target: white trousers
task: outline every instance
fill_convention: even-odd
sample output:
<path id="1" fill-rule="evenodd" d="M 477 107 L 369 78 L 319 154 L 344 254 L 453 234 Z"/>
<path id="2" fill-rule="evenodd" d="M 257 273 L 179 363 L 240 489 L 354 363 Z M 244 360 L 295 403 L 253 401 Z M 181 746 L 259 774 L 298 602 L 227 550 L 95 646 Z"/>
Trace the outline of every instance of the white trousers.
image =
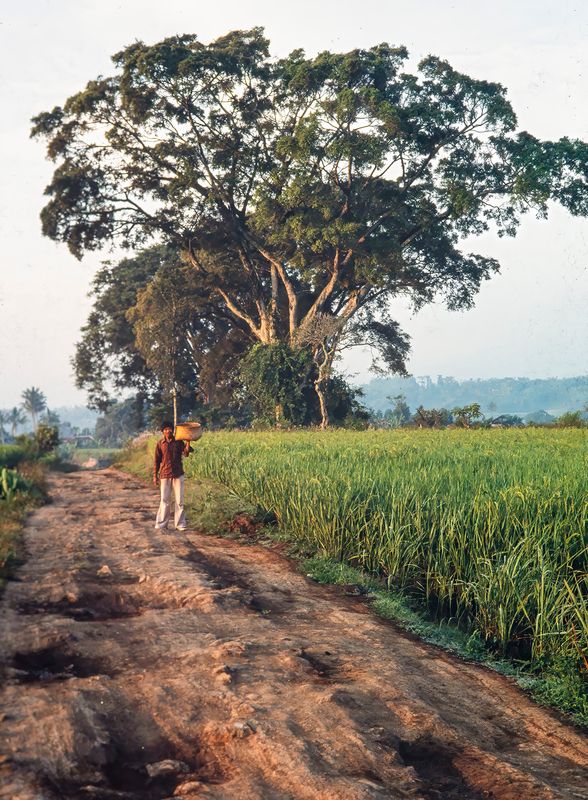
<path id="1" fill-rule="evenodd" d="M 167 528 L 171 514 L 171 493 L 173 488 L 175 501 L 174 520 L 175 528 L 180 529 L 187 527 L 187 524 L 184 509 L 184 476 L 177 478 L 164 478 L 160 479 L 160 486 L 161 498 L 155 524 L 155 529 L 163 529 Z"/>

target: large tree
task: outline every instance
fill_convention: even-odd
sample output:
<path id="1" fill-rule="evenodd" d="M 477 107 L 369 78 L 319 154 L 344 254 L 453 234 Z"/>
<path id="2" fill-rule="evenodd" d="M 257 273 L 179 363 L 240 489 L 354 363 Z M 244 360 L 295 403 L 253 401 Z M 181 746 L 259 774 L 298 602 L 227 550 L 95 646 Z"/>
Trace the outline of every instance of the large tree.
<path id="1" fill-rule="evenodd" d="M 386 44 L 342 54 L 325 52 L 309 59 L 298 49 L 282 60 L 271 59 L 262 30 L 236 31 L 204 46 L 193 34 L 170 38 L 152 46 L 137 42 L 114 56 L 115 74 L 92 81 L 64 104 L 34 118 L 33 135 L 47 140 L 49 157 L 57 164 L 42 214 L 43 233 L 66 244 L 77 257 L 111 242 L 137 248 L 153 238 L 175 243 L 198 274 L 202 284 L 258 342 L 310 346 L 324 368 L 316 386 L 319 395 L 342 333 L 361 321 L 394 369 L 402 366 L 402 338 L 387 311 L 389 298 L 407 294 L 417 307 L 442 296 L 450 308 L 470 307 L 482 281 L 499 268 L 494 259 L 461 251 L 461 240 L 494 226 L 500 235 L 514 235 L 521 215 L 529 210 L 545 217 L 550 199 L 558 201 L 574 214 L 587 214 L 587 144 L 576 140 L 542 141 L 525 132 L 516 132 L 516 118 L 501 85 L 464 76 L 438 57 L 424 58 L 416 75 L 404 72 L 407 50 Z M 318 330 L 324 331 L 326 344 L 315 342 Z"/>

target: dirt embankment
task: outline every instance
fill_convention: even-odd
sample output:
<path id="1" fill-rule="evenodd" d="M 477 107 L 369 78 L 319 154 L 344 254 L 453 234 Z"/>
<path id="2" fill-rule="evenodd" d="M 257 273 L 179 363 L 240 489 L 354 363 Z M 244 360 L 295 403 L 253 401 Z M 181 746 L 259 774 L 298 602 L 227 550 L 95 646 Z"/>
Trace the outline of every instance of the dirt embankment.
<path id="1" fill-rule="evenodd" d="M 546 798 L 588 798 L 588 745 L 585 737 L 534 705 L 505 678 L 414 641 L 375 617 L 362 601 L 307 581 L 280 553 L 195 534 L 157 534 L 153 528 L 155 494 L 134 479 L 110 469 L 58 476 L 51 485 L 53 503 L 34 513 L 26 531 L 27 560 L 3 597 L 0 621 L 4 682 L 0 699 L 0 797 L 22 800 L 68 798 L 182 798 L 341 800 L 384 798 L 539 800 Z"/>

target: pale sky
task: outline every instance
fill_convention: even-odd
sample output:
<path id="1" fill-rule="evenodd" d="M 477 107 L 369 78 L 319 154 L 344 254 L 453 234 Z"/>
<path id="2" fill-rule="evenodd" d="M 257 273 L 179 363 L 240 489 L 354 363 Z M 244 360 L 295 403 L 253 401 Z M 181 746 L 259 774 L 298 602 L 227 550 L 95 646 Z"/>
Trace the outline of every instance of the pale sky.
<path id="1" fill-rule="evenodd" d="M 108 253 L 89 255 L 79 264 L 66 248 L 41 237 L 39 215 L 53 166 L 45 160 L 42 144 L 28 140 L 31 116 L 59 104 L 99 74 L 111 74 L 110 56 L 138 38 L 150 44 L 173 34 L 196 33 L 204 43 L 234 29 L 263 25 L 277 57 L 301 46 L 309 55 L 325 49 L 344 51 L 385 41 L 408 46 L 414 63 L 431 52 L 472 76 L 505 84 L 522 128 L 542 138 L 588 137 L 587 75 L 588 71 L 588 5 L 582 0 L 404 0 L 312 0 L 289 4 L 267 0 L 119 0 L 0 0 L 0 331 L 0 409 L 19 403 L 21 391 L 34 383 L 46 393 L 50 407 L 85 402 L 85 394 L 75 389 L 69 361 L 91 305 L 87 295 L 93 274 Z M 515 240 L 488 234 L 468 244 L 470 250 L 499 258 L 503 272 L 484 285 L 473 311 L 452 314 L 435 305 L 413 316 L 404 305 L 394 306 L 398 318 L 412 338 L 411 373 L 452 375 L 458 378 L 517 376 L 544 377 L 586 374 L 588 331 L 588 223 L 556 208 L 547 222 L 527 218 Z M 369 379 L 366 354 L 358 354 L 346 363 L 358 380 Z"/>

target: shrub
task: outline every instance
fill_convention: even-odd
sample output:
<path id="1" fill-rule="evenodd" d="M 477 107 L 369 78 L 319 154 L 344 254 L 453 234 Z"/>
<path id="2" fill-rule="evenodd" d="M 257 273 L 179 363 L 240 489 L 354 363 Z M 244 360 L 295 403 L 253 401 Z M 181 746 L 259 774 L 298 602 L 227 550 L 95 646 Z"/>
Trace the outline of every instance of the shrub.
<path id="1" fill-rule="evenodd" d="M 26 458 L 28 454 L 25 446 L 21 445 L 2 445 L 0 448 L 0 467 L 14 468 Z"/>
<path id="2" fill-rule="evenodd" d="M 9 502 L 14 498 L 17 492 L 23 491 L 27 491 L 30 487 L 29 481 L 22 476 L 14 469 L 10 469 L 3 467 L 0 471 L 0 499 Z"/>
<path id="3" fill-rule="evenodd" d="M 35 442 L 38 454 L 43 455 L 49 453 L 55 449 L 59 443 L 59 436 L 57 427 L 41 424 L 40 423 L 35 435 Z"/>
<path id="4" fill-rule="evenodd" d="M 582 412 L 578 411 L 571 411 L 563 414 L 555 420 L 554 427 L 563 428 L 582 428 L 586 427 L 586 423 L 582 416 Z"/>

